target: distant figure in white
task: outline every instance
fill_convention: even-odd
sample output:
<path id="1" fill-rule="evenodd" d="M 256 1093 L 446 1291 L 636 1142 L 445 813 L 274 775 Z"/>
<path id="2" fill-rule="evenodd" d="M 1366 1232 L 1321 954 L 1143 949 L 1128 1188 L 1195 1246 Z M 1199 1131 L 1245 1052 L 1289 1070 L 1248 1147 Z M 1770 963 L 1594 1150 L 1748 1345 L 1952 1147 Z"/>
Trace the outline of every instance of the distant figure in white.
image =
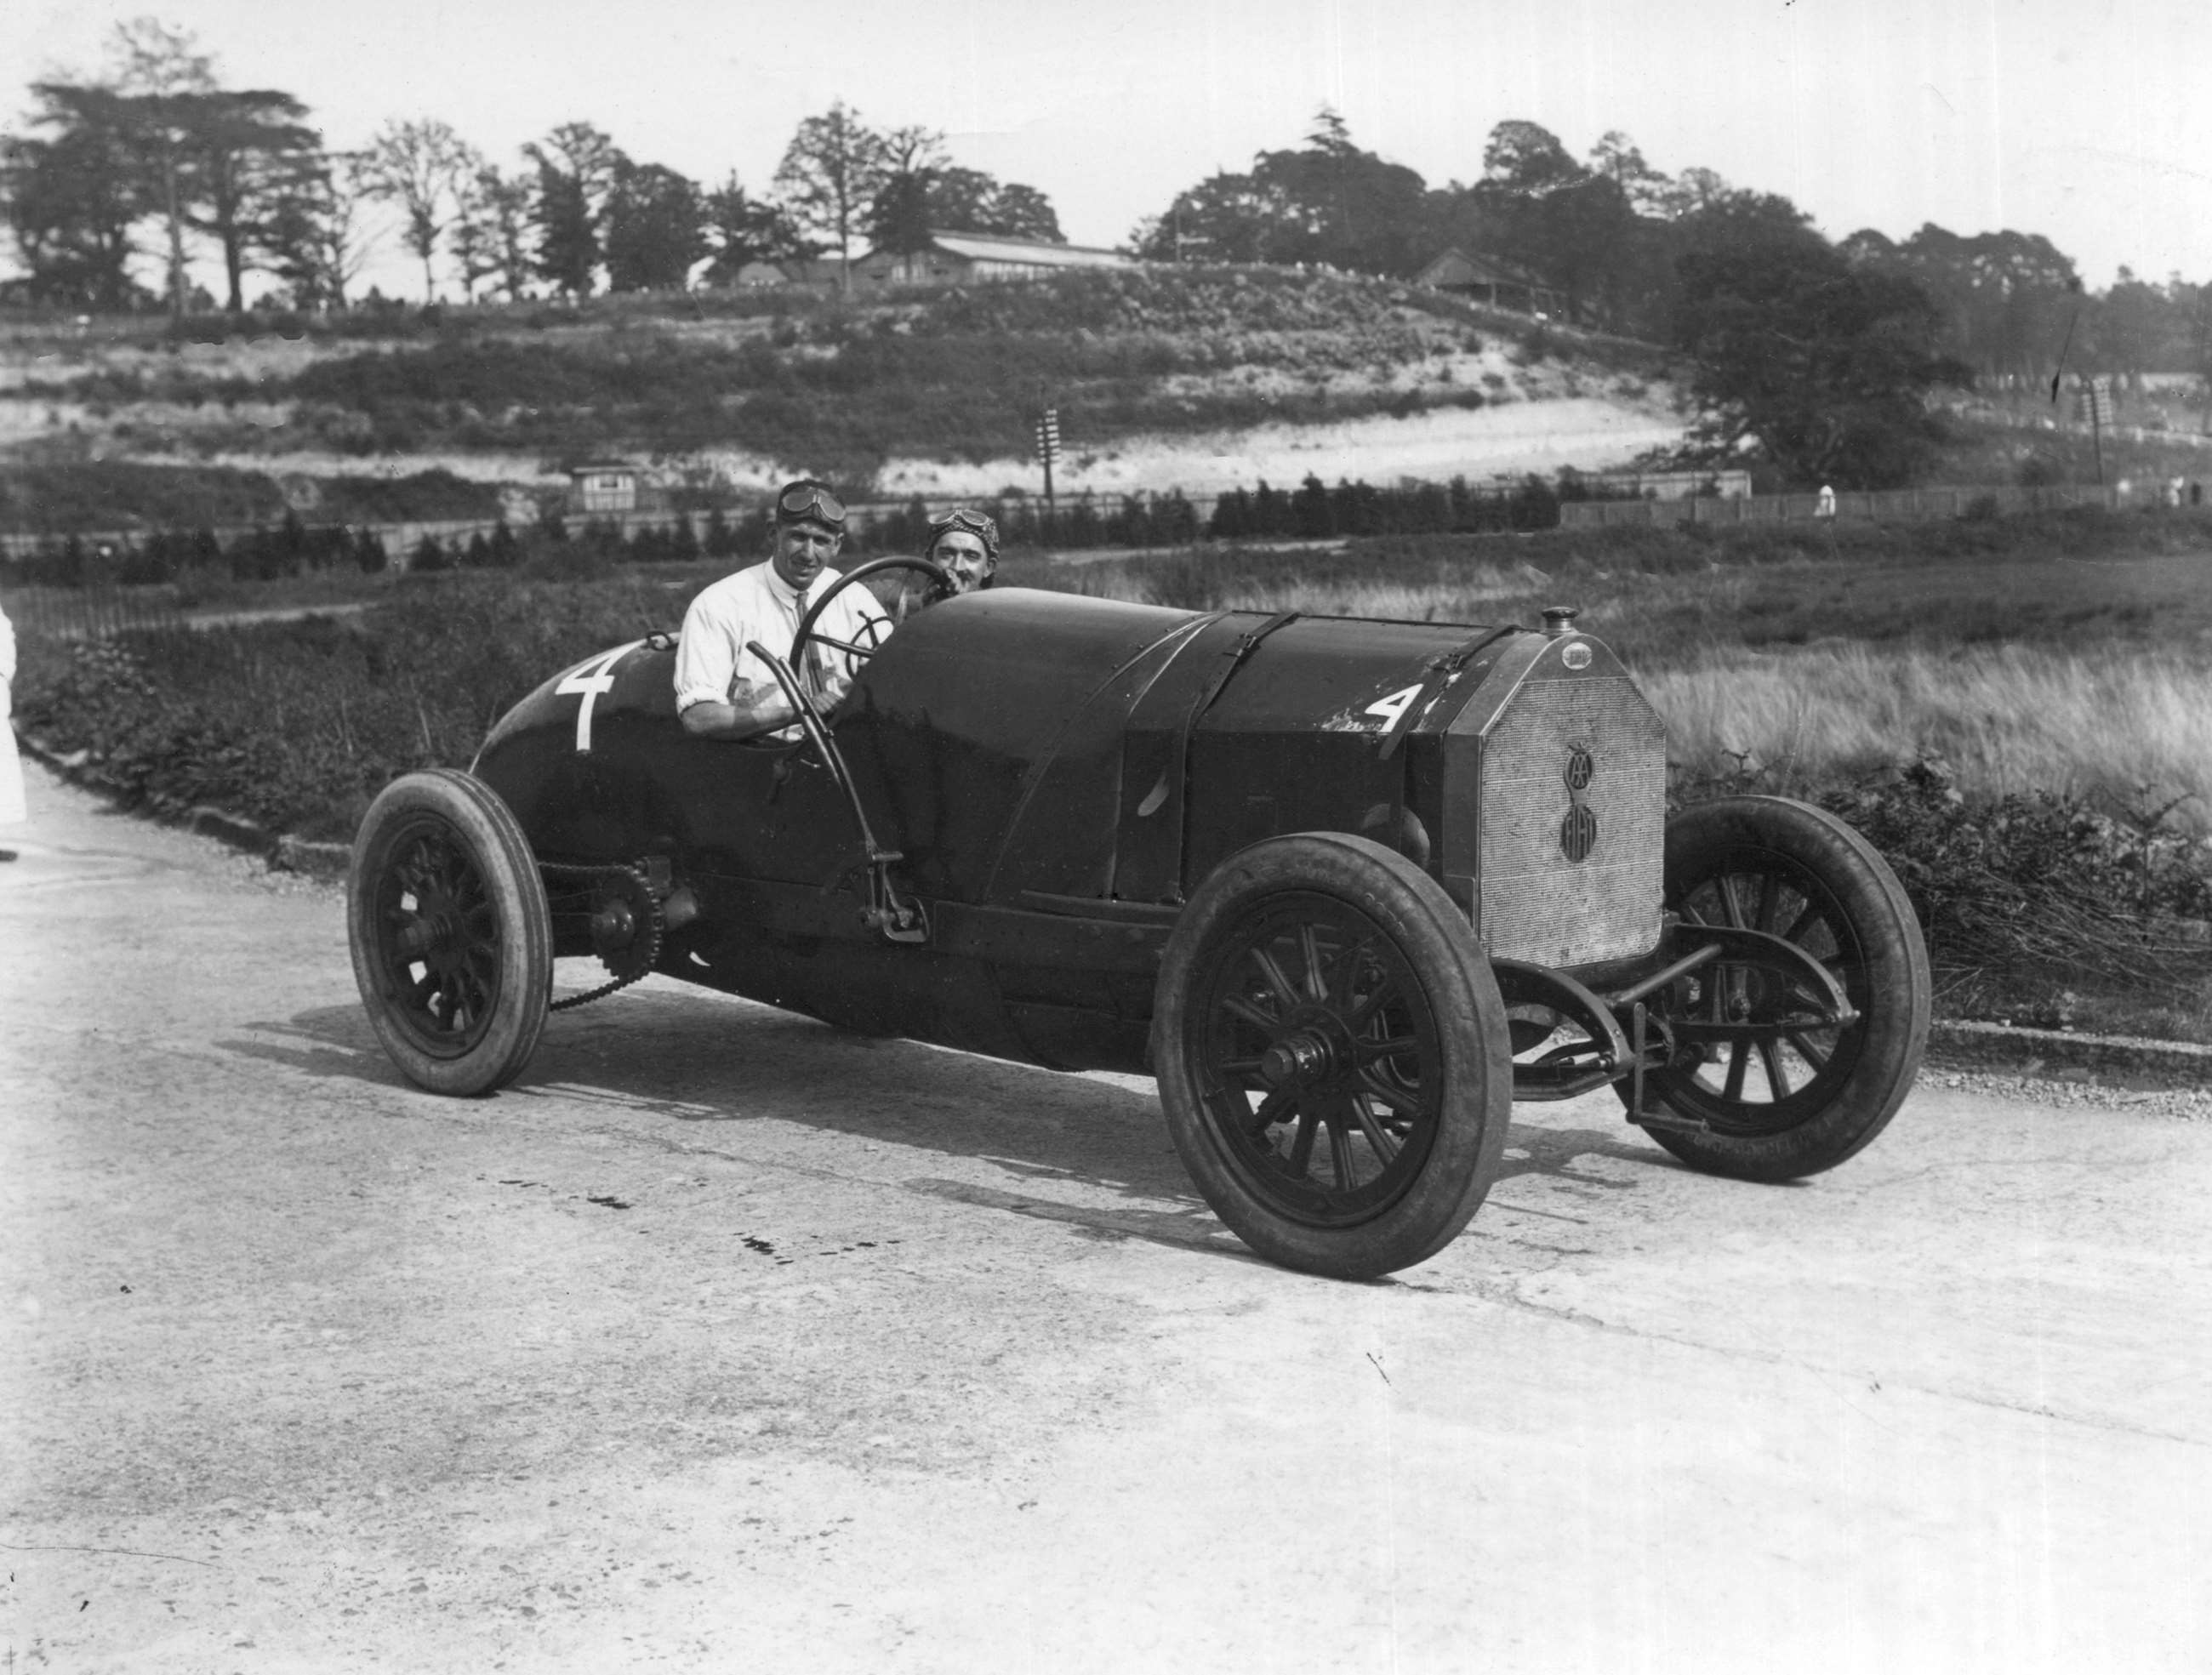
<path id="1" fill-rule="evenodd" d="M 1836 495 L 1832 487 L 1824 484 L 1819 490 L 1816 507 L 1816 516 L 1824 519 L 1832 519 L 1836 516 L 1837 511 Z"/>
<path id="2" fill-rule="evenodd" d="M 0 610 L 0 827 L 21 823 L 28 818 L 23 780 L 11 722 L 11 691 L 16 667 L 16 652 L 13 628 L 3 610 Z M 16 852 L 0 847 L 0 861 L 13 861 Z"/>

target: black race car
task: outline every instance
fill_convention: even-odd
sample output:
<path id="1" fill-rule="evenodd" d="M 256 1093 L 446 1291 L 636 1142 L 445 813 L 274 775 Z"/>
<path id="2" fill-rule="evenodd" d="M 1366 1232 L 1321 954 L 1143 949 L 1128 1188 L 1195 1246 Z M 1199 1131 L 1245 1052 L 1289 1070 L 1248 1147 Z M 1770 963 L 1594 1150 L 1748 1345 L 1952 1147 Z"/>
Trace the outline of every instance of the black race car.
<path id="1" fill-rule="evenodd" d="M 738 742 L 687 735 L 675 715 L 670 634 L 608 650 L 548 682 L 495 725 L 471 770 L 409 774 L 377 798 L 357 838 L 349 895 L 352 956 L 369 1019 L 400 1068 L 425 1089 L 483 1095 L 522 1071 L 554 1010 L 657 971 L 863 1030 L 1054 1067 L 1152 1073 L 1175 1142 L 1207 1203 L 1251 1247 L 1286 1265 L 1340 1277 L 1376 1276 L 1434 1255 L 1468 1223 L 1498 1169 L 1512 1102 L 1616 1089 L 1630 1123 L 1698 1168 L 1775 1182 L 1832 1168 L 1871 1141 L 1914 1079 L 1928 1029 L 1929 976 L 1918 925 L 1891 870 L 1847 825 L 1806 804 L 1761 796 L 1700 804 L 1668 817 L 1662 724 L 1613 655 L 1557 609 L 1539 630 L 1161 608 L 1010 587 L 949 598 L 915 615 L 878 646 L 836 645 L 856 678 L 834 712 L 817 714 L 790 672 L 817 632 L 818 599 L 791 647 L 758 647 L 802 712 L 793 737 Z M 554 959 L 596 955 L 606 982 L 556 1002 Z M 866 586 L 919 560 L 860 565 L 837 586 Z"/>

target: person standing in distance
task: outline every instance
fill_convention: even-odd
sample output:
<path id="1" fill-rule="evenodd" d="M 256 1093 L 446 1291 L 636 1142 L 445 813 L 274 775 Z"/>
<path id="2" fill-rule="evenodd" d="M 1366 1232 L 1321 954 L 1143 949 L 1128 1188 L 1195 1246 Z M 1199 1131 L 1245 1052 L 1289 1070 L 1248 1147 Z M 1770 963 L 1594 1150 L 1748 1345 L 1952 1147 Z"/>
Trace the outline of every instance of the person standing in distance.
<path id="1" fill-rule="evenodd" d="M 10 719 L 12 684 L 16 669 L 15 643 L 12 627 L 3 610 L 0 610 L 0 826 L 17 824 L 27 819 L 24 783 Z M 15 850 L 0 847 L 0 863 L 17 859 Z"/>
<path id="2" fill-rule="evenodd" d="M 684 616 L 674 671 L 677 705 L 684 731 L 696 736 L 742 738 L 790 730 L 798 714 L 768 666 L 746 648 L 754 640 L 772 652 L 787 655 L 800 620 L 813 602 L 841 578 L 828 566 L 840 551 L 846 509 L 825 484 L 807 478 L 783 486 L 775 500 L 774 545 L 770 559 L 711 584 L 694 598 Z M 872 647 L 890 631 L 890 621 L 862 586 L 843 590 L 817 621 L 819 632 L 851 645 Z M 796 678 L 819 710 L 833 706 L 851 688 L 854 658 L 828 645 L 811 643 Z"/>

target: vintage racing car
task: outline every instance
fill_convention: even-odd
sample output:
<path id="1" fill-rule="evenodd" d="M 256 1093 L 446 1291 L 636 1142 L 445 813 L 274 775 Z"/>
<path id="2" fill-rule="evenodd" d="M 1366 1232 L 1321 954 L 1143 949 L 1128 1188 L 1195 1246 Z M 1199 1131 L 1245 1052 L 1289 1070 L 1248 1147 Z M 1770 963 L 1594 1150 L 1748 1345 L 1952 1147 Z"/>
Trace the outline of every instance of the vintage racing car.
<path id="1" fill-rule="evenodd" d="M 550 680 L 495 725 L 471 770 L 412 773 L 378 796 L 357 838 L 349 892 L 351 953 L 369 1020 L 404 1074 L 428 1089 L 481 1095 L 521 1071 L 554 1010 L 657 972 L 864 1030 L 1061 1069 L 1152 1073 L 1173 1139 L 1206 1201 L 1251 1247 L 1281 1264 L 1333 1276 L 1372 1277 L 1430 1258 L 1464 1228 L 1499 1169 L 1511 1104 L 1616 1089 L 1629 1121 L 1694 1168 L 1767 1182 L 1806 1176 L 1851 1157 L 1892 1119 L 1914 1078 L 1926 1037 L 1930 980 L 1917 919 L 1889 867 L 1844 823 L 1799 802 L 1748 796 L 1666 812 L 1663 726 L 1613 654 L 1556 609 L 1538 629 L 1179 610 L 1006 587 L 934 604 L 875 646 L 833 644 L 856 678 L 832 713 L 816 713 L 789 671 L 817 634 L 818 598 L 790 647 L 758 647 L 803 713 L 793 737 L 737 742 L 688 735 L 675 714 L 670 634 L 611 649 Z M 555 957 L 597 955 L 609 980 L 556 1003 Z M 839 586 L 869 585 L 926 561 L 888 558 L 848 571 Z"/>

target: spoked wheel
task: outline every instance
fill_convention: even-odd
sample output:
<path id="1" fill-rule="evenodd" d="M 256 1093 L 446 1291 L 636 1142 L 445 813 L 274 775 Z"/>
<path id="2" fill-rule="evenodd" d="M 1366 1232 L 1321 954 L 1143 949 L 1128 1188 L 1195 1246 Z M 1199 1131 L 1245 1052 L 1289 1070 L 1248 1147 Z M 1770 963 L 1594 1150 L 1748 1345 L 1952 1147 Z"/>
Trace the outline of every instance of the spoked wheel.
<path id="1" fill-rule="evenodd" d="M 544 1028 L 552 984 L 552 937 L 546 895 L 527 840 L 497 794 L 466 774 L 437 768 L 405 775 L 387 786 L 371 805 L 356 840 L 349 887 L 349 937 L 356 980 L 370 1022 L 387 1051 L 409 1078 L 431 1091 L 466 1095 L 488 1092 L 509 1082 L 527 1063 Z"/>
<path id="2" fill-rule="evenodd" d="M 1668 822 L 1665 864 L 1665 902 L 1687 922 L 1751 929 L 1784 938 L 1818 961 L 1833 974 L 1857 1017 L 1843 1027 L 1803 1028 L 1807 998 L 1788 978 L 1724 958 L 1675 984 L 1662 1004 L 1677 1040 L 1697 1047 L 1704 1061 L 1648 1078 L 1645 1091 L 1672 1111 L 1705 1121 L 1708 1132 L 1652 1127 L 1652 1138 L 1687 1162 L 1714 1172 L 1759 1180 L 1789 1180 L 1834 1167 L 1869 1144 L 1895 1114 L 1916 1076 L 1929 1028 L 1930 979 L 1921 928 L 1900 884 L 1875 849 L 1840 819 L 1805 804 L 1776 798 L 1741 798 L 1693 805 Z"/>
<path id="3" fill-rule="evenodd" d="M 1166 951 L 1155 1005 L 1153 1057 L 1171 1136 L 1200 1189 L 1222 1221 L 1261 1254 L 1294 1268 L 1342 1277 L 1371 1277 L 1427 1259 L 1455 1237 L 1478 1207 L 1498 1168 L 1510 1109 L 1510 1063 L 1498 988 L 1462 913 L 1433 881 L 1402 856 L 1364 839 L 1321 832 L 1267 841 L 1227 860 L 1194 895 Z"/>

